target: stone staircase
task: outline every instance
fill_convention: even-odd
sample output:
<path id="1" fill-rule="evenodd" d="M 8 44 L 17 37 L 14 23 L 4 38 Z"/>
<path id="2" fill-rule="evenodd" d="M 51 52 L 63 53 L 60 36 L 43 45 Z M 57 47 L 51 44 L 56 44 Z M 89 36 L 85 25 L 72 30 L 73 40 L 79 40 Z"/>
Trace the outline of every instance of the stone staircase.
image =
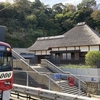
<path id="1" fill-rule="evenodd" d="M 51 79 L 53 79 L 56 83 L 59 84 L 59 86 L 61 86 L 63 88 L 63 93 L 75 94 L 74 95 L 82 95 L 82 96 L 86 96 L 86 93 L 81 90 L 80 90 L 80 92 L 79 92 L 79 88 L 77 86 L 70 86 L 68 85 L 68 80 L 67 79 L 61 79 L 61 78 L 57 79 L 54 76 L 55 73 L 57 74 L 59 74 L 59 73 L 56 73 L 55 71 L 52 70 L 53 70 L 47 67 L 39 67 L 39 68 L 35 68 L 37 71 L 41 73 L 42 72 L 48 75 Z M 48 74 L 48 73 L 50 73 Z M 60 74 L 61 74 L 61 73 Z"/>
<path id="2" fill-rule="evenodd" d="M 79 94 L 79 90 L 77 86 L 70 86 L 68 85 L 68 81 L 66 80 L 62 81 L 61 80 L 58 84 L 62 87 L 63 87 L 63 92 L 66 93 L 77 95 Z M 80 95 L 85 96 L 86 96 L 86 93 L 81 90 L 80 91 Z"/>

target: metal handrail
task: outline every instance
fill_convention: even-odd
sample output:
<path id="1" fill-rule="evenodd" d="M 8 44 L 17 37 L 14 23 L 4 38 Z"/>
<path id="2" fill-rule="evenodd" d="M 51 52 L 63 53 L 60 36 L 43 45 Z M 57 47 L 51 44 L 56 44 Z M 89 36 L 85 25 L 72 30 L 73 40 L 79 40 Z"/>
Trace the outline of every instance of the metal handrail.
<path id="1" fill-rule="evenodd" d="M 25 62 L 25 58 L 23 57 L 14 50 L 12 48 L 12 53 L 15 58 L 19 59 L 23 59 Z"/>
<path id="2" fill-rule="evenodd" d="M 53 69 L 60 73 L 66 74 L 72 77 L 74 77 L 75 81 L 75 85 L 76 83 L 77 85 L 80 80 L 80 85 L 83 90 L 86 91 L 87 90 L 87 86 L 85 82 L 79 78 L 77 77 L 73 74 L 69 72 L 66 72 L 62 70 L 58 67 L 46 59 L 41 59 L 41 66 L 47 67 L 46 66 L 51 68 L 52 66 L 52 70 Z"/>
<path id="3" fill-rule="evenodd" d="M 31 66 L 25 61 L 25 59 L 12 49 L 12 53 L 13 53 L 13 55 L 17 56 L 19 59 L 16 60 L 17 63 L 16 63 L 16 65 L 15 65 L 15 63 L 12 64 L 16 67 L 19 67 L 22 68 L 24 71 L 34 71 L 36 73 L 35 76 L 37 76 L 38 78 L 37 82 L 39 82 L 41 80 L 41 75 L 38 73 L 38 71 L 35 70 L 34 68 L 31 68 Z M 50 80 L 51 81 L 50 84 L 52 87 L 51 87 L 52 89 L 56 89 L 56 90 L 62 91 L 62 87 L 61 87 L 53 80 L 51 78 L 48 78 L 48 75 L 45 74 L 45 76 L 42 77 L 45 77 L 43 79 L 46 80 L 46 81 L 44 81 L 44 83 L 46 86 L 49 87 L 47 86 L 47 82 L 46 82 L 47 80 Z M 35 78 L 34 75 L 32 75 L 32 73 L 29 73 L 30 75 L 34 79 Z M 18 65 L 16 66 L 16 65 Z M 59 89 L 59 88 L 61 88 Z M 40 79 L 40 80 L 39 79 Z M 56 87 L 55 87 L 56 86 Z"/>
<path id="4" fill-rule="evenodd" d="M 16 67 L 20 67 L 21 68 L 25 71 L 28 71 L 28 74 L 35 80 L 39 83 L 45 84 L 48 88 L 48 83 L 50 79 L 50 85 L 52 90 L 58 91 L 62 91 L 62 87 L 58 85 L 55 81 L 48 77 L 49 76 L 45 74 L 43 75 L 41 74 L 29 65 L 28 63 L 21 59 L 22 60 L 18 59 L 15 61 L 17 62 L 16 65 L 17 63 Z M 34 73 L 33 74 L 33 72 L 34 72 Z M 44 80 L 44 81 L 43 82 L 43 80 Z"/>

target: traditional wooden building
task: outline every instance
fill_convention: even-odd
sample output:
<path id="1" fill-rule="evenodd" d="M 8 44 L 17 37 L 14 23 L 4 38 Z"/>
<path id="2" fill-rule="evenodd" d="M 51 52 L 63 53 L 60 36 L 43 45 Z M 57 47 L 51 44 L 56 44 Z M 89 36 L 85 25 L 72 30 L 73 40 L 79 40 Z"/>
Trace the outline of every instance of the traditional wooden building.
<path id="1" fill-rule="evenodd" d="M 41 59 L 45 59 L 45 58 L 55 62 L 57 61 L 59 63 L 83 63 L 85 58 L 86 53 L 89 51 L 99 51 L 100 49 L 100 34 L 98 33 L 83 22 L 81 23 L 79 23 L 73 28 L 64 34 L 62 35 L 57 36 L 45 37 L 38 38 L 36 42 L 30 47 L 29 46 L 28 50 L 31 51 L 35 52 L 36 57 L 37 56 L 38 61 L 39 63 Z"/>

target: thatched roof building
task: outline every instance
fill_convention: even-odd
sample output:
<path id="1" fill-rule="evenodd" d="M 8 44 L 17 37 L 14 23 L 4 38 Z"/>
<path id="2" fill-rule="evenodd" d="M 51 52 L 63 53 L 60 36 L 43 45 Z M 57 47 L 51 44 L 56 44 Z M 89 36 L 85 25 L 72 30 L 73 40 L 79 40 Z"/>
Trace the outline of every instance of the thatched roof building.
<path id="1" fill-rule="evenodd" d="M 66 47 L 71 46 L 79 46 L 92 45 L 96 45 L 100 44 L 100 34 L 95 31 L 96 30 L 91 29 L 88 25 L 84 24 L 85 25 L 78 25 L 67 32 L 65 34 L 57 36 L 47 37 L 38 38 L 36 42 L 29 48 L 30 52 L 32 49 L 32 51 L 41 50 L 48 50 L 49 48 L 56 47 L 63 47 L 68 46 Z"/>
<path id="2" fill-rule="evenodd" d="M 68 52 L 69 54 L 69 50 L 71 50 L 70 53 L 71 53 L 70 56 L 72 55 L 72 51 L 73 49 L 73 52 L 77 50 L 81 52 L 83 52 L 83 50 L 85 54 L 90 50 L 96 50 L 96 51 L 100 49 L 100 34 L 96 32 L 96 31 L 91 28 L 86 24 L 83 21 L 82 23 L 78 23 L 75 27 L 70 30 L 62 35 L 56 36 L 46 37 L 38 38 L 36 42 L 30 47 L 28 49 L 29 51 L 33 51 L 37 54 L 35 55 L 51 55 L 51 52 L 55 51 L 54 54 L 55 52 L 55 56 L 58 51 L 60 56 L 64 54 L 63 53 L 65 53 L 64 51 Z M 75 55 L 77 54 L 73 54 L 75 57 L 75 59 L 77 58 L 81 58 L 80 57 L 76 57 Z M 62 54 L 60 53 L 61 51 L 63 52 Z M 66 54 L 66 58 L 67 58 L 67 54 Z M 41 53 L 38 52 L 40 51 Z M 80 56 L 80 52 L 79 55 Z M 45 59 L 45 56 L 44 57 Z"/>

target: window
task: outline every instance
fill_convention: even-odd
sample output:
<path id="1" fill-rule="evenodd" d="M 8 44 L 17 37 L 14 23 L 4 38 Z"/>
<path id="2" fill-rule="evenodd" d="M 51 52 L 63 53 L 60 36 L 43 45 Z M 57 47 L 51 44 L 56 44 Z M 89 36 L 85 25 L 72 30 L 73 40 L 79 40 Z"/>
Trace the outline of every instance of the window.
<path id="1" fill-rule="evenodd" d="M 12 61 L 11 52 L 9 52 L 1 51 L 0 54 L 0 69 L 1 71 L 4 70 L 2 71 L 7 70 L 11 70 L 12 68 Z"/>
<path id="2" fill-rule="evenodd" d="M 55 54 L 53 52 L 52 57 L 55 58 Z"/>
<path id="3" fill-rule="evenodd" d="M 66 59 L 66 53 L 63 53 L 62 56 L 63 59 Z"/>
<path id="4" fill-rule="evenodd" d="M 71 53 L 71 59 L 75 59 L 75 54 L 73 53 Z"/>
<path id="5" fill-rule="evenodd" d="M 71 53 L 67 53 L 67 59 L 71 59 Z"/>
<path id="6" fill-rule="evenodd" d="M 60 53 L 56 53 L 55 56 L 57 58 L 61 57 L 60 56 Z"/>

